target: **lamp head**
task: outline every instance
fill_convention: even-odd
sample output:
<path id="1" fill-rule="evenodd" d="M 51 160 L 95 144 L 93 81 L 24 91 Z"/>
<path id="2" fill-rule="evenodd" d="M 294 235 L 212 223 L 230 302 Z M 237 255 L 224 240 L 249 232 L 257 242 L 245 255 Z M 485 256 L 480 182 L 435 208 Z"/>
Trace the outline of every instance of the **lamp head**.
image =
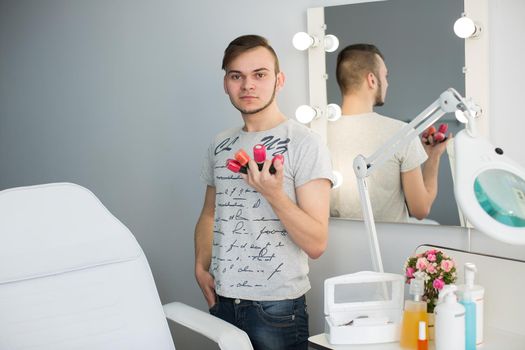
<path id="1" fill-rule="evenodd" d="M 516 245 L 525 245 L 525 170 L 518 164 L 507 157 L 501 148 L 494 147 L 489 141 L 479 137 L 473 137 L 464 129 L 455 138 L 456 173 L 454 187 L 456 199 L 461 210 L 468 220 L 476 229 L 497 240 Z"/>

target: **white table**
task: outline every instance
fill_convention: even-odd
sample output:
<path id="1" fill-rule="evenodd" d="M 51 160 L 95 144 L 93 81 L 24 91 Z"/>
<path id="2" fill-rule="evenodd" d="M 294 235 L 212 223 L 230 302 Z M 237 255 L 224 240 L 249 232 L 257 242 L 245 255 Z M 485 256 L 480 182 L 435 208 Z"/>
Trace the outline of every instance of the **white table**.
<path id="1" fill-rule="evenodd" d="M 477 349 L 484 350 L 525 350 L 525 336 L 493 328 L 485 328 L 485 342 Z M 398 343 L 399 342 L 391 343 L 360 345 L 333 345 L 329 343 L 324 333 L 309 337 L 309 347 L 313 349 L 328 350 L 326 349 L 343 350 L 404 350 Z M 435 350 L 434 345 L 431 340 L 429 343 L 429 350 Z"/>

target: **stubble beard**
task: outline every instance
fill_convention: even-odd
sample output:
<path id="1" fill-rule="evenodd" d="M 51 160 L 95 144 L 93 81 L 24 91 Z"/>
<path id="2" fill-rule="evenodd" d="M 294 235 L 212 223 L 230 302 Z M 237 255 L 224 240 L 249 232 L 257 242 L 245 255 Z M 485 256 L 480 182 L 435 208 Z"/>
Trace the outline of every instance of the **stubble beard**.
<path id="1" fill-rule="evenodd" d="M 380 81 L 378 79 L 378 89 L 377 89 L 375 98 L 374 107 L 380 107 L 384 105 L 385 101 L 384 102 L 384 98 L 382 95 L 382 86 Z"/>
<path id="2" fill-rule="evenodd" d="M 251 115 L 256 114 L 264 110 L 270 106 L 273 102 L 275 98 L 276 92 L 277 80 L 276 80 L 273 91 L 271 97 L 267 103 L 263 106 L 259 108 L 252 110 L 243 109 L 243 108 L 236 104 L 232 98 L 230 96 L 230 100 L 233 106 L 240 112 L 244 115 Z"/>

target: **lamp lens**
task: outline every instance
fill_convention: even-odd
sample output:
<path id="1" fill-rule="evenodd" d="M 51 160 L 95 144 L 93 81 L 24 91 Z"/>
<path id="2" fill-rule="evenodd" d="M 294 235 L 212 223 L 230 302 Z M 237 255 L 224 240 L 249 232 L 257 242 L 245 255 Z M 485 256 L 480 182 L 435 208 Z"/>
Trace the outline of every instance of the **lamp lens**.
<path id="1" fill-rule="evenodd" d="M 508 171 L 500 169 L 489 169 L 477 176 L 474 185 L 474 190 L 477 201 L 485 212 L 500 223 L 513 227 L 525 227 L 525 180 Z"/>

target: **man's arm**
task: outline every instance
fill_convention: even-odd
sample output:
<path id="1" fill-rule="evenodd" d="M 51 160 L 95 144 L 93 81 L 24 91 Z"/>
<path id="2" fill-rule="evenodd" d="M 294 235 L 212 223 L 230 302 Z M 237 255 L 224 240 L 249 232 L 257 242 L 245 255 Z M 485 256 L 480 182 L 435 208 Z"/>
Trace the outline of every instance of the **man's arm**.
<path id="1" fill-rule="evenodd" d="M 196 226 L 194 239 L 195 249 L 195 273 L 196 279 L 204 295 L 209 307 L 213 306 L 216 301 L 214 277 L 209 273 L 209 269 L 211 262 L 213 234 L 215 203 L 215 196 L 216 192 L 215 187 L 207 186 L 203 208 Z"/>
<path id="2" fill-rule="evenodd" d="M 266 161 L 263 170 L 259 172 L 255 163 L 251 160 L 247 176 L 243 175 L 249 184 L 265 197 L 286 229 L 290 238 L 312 259 L 319 258 L 326 249 L 328 237 L 329 203 L 331 185 L 329 179 L 317 179 L 310 181 L 296 189 L 297 205 L 292 201 L 284 191 L 282 186 L 284 174 L 282 162 L 273 163 L 276 170 L 275 176 L 269 174 L 270 161 Z"/>
<path id="3" fill-rule="evenodd" d="M 437 195 L 438 187 L 438 176 L 440 159 L 442 154 L 445 150 L 446 146 L 450 139 L 450 134 L 447 141 L 431 145 L 424 145 L 425 151 L 427 152 L 428 158 L 423 165 L 422 168 L 418 167 L 410 171 L 401 173 L 403 190 L 410 214 L 420 220 L 428 216 L 430 212 L 433 203 Z"/>

